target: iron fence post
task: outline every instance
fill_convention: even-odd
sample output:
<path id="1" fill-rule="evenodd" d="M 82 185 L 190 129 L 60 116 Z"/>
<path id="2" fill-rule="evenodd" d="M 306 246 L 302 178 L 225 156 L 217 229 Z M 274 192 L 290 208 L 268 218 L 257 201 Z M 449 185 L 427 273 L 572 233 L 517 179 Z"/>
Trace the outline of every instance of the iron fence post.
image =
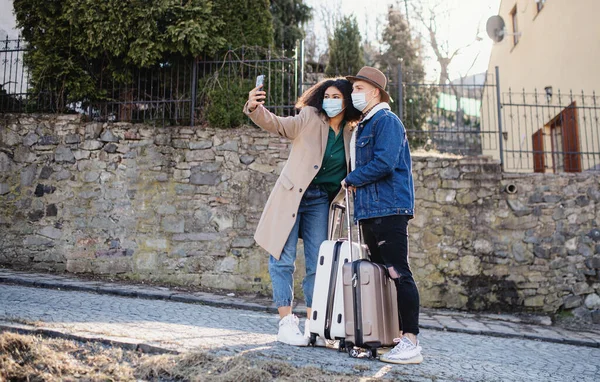
<path id="1" fill-rule="evenodd" d="M 403 117 L 403 89 L 402 82 L 403 84 L 402 69 L 400 62 L 397 67 L 397 85 L 398 101 L 397 99 L 398 107 L 398 116 L 402 121 Z"/>
<path id="2" fill-rule="evenodd" d="M 190 122 L 190 126 L 193 127 L 195 123 L 195 118 L 194 120 L 195 114 L 196 93 L 197 89 L 197 69 L 198 59 L 194 57 L 193 64 L 192 72 L 191 95 L 191 99 Z"/>
<path id="3" fill-rule="evenodd" d="M 299 54 L 297 57 L 297 70 L 296 74 L 297 82 L 297 92 L 294 99 L 296 99 L 303 93 L 304 75 L 305 50 L 305 39 L 301 39 L 299 45 L 300 49 Z M 299 69 L 299 74 L 297 73 Z M 299 58 L 299 63 L 298 61 Z"/>
<path id="4" fill-rule="evenodd" d="M 496 87 L 497 106 L 498 118 L 499 141 L 500 161 L 500 165 L 501 171 L 504 171 L 503 150 L 503 138 L 502 115 L 502 106 L 500 96 L 501 96 L 500 85 L 499 67 L 495 65 Z"/>

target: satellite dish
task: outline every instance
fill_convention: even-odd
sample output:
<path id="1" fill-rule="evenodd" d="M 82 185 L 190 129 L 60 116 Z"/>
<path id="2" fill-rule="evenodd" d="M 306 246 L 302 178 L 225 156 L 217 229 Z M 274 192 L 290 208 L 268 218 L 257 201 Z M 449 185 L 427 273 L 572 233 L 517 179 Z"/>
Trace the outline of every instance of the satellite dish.
<path id="1" fill-rule="evenodd" d="M 501 16 L 496 15 L 489 18 L 486 24 L 486 28 L 488 36 L 495 42 L 501 42 L 505 35 L 505 22 Z"/>

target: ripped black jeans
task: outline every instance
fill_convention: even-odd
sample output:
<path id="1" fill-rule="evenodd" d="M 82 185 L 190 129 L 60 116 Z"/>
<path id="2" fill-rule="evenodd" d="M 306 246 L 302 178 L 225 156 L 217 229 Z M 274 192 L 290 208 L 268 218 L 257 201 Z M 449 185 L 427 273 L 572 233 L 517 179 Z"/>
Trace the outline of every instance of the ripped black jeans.
<path id="1" fill-rule="evenodd" d="M 395 283 L 397 291 L 400 325 L 400 329 L 405 333 L 411 333 L 417 335 L 419 331 L 419 293 L 411 272 L 408 260 L 408 220 L 412 217 L 405 215 L 392 215 L 388 216 L 361 220 L 361 224 L 365 243 L 369 248 L 371 255 L 371 261 L 381 264 L 387 267 Z"/>

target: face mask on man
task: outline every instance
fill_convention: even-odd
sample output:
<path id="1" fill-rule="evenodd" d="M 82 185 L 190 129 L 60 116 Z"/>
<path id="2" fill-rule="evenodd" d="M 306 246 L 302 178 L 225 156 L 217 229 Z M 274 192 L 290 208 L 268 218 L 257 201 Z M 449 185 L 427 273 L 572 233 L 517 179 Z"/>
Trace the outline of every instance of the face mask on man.
<path id="1" fill-rule="evenodd" d="M 339 114 L 344 110 L 343 105 L 342 99 L 333 99 L 329 98 L 331 99 L 324 99 L 323 102 L 323 106 L 322 104 L 323 109 L 330 118 L 332 118 L 338 115 Z"/>
<path id="2" fill-rule="evenodd" d="M 371 97 L 367 102 L 366 98 L 366 94 L 374 92 L 376 89 L 371 90 L 373 91 L 368 92 L 352 93 L 351 98 L 352 96 L 352 102 L 354 107 L 361 112 L 364 111 L 368 104 L 375 96 Z"/>

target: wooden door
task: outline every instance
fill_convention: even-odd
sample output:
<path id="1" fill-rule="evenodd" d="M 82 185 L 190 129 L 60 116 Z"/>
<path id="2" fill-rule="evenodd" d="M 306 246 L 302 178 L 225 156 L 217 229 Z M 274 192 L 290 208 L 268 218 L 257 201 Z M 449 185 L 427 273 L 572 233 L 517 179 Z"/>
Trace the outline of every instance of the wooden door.
<path id="1" fill-rule="evenodd" d="M 562 126 L 563 145 L 562 149 L 564 153 L 564 172 L 581 172 L 581 159 L 578 128 L 578 115 L 575 101 L 573 103 L 563 110 L 561 114 Z"/>
<path id="2" fill-rule="evenodd" d="M 544 144 L 544 138 L 543 129 L 539 129 L 537 132 L 532 135 L 533 158 L 534 166 L 534 172 L 541 173 L 545 172 L 545 167 Z"/>

